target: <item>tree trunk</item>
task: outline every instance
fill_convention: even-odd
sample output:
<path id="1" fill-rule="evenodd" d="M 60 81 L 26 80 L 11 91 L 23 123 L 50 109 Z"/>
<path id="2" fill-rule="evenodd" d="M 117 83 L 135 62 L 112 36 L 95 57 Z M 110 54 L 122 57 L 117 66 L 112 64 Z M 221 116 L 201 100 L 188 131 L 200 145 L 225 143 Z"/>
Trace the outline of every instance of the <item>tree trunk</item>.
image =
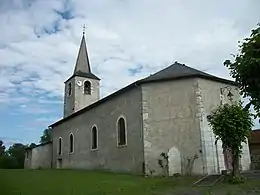
<path id="1" fill-rule="evenodd" d="M 239 176 L 239 155 L 235 154 L 231 155 L 233 156 L 232 159 L 232 176 L 235 177 Z"/>

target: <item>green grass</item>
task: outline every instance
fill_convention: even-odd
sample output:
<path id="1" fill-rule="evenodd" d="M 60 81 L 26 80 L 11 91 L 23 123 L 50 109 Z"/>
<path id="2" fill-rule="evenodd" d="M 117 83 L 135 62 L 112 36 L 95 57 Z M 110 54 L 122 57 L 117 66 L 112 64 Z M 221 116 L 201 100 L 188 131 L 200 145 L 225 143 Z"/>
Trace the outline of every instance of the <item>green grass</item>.
<path id="1" fill-rule="evenodd" d="M 231 195 L 235 192 L 241 192 L 254 189 L 258 187 L 260 190 L 260 180 L 250 181 L 244 184 L 236 185 L 220 184 L 212 188 L 200 188 L 191 186 L 196 179 L 197 178 L 189 178 L 185 177 L 175 178 L 147 178 L 136 176 L 121 174 L 116 174 L 101 172 L 83 171 L 61 170 L 0 170 L 0 195 L 120 195 L 154 195 L 156 194 L 160 195 L 181 194 L 191 192 L 199 191 L 203 194 L 207 194 L 207 192 L 212 191 L 217 194 L 226 194 L 226 192 L 232 192 Z"/>

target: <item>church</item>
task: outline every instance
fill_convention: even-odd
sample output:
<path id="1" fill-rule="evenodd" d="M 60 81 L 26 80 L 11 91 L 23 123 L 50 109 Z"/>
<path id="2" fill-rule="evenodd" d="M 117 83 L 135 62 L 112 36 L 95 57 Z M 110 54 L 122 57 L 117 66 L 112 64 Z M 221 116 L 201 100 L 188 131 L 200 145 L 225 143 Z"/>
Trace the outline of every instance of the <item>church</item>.
<path id="1" fill-rule="evenodd" d="M 65 81 L 63 118 L 50 125 L 51 133 L 51 141 L 34 147 L 26 149 L 25 162 L 25 168 L 30 169 L 44 168 L 49 169 L 69 169 L 102 170 L 142 175 L 187 174 L 201 175 L 221 173 L 222 170 L 228 170 L 232 168 L 231 162 L 232 158 L 229 152 L 223 150 L 221 141 L 216 142 L 215 137 L 208 123 L 208 118 L 213 109 L 222 104 L 240 100 L 239 90 L 233 81 L 217 77 L 177 62 L 145 78 L 138 80 L 127 86 L 103 98 L 100 98 L 100 79 L 92 72 L 86 44 L 85 36 L 83 34 L 74 70 L 71 76 Z M 243 143 L 243 153 L 240 159 L 240 170 L 248 170 L 251 164 L 248 145 Z"/>

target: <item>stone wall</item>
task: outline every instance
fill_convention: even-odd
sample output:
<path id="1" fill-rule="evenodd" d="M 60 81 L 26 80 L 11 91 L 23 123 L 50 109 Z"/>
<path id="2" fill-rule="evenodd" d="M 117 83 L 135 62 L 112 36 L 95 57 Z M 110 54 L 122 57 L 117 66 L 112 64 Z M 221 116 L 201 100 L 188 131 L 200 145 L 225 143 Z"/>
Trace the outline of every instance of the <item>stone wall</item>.
<path id="1" fill-rule="evenodd" d="M 70 80 L 65 83 L 64 98 L 64 117 L 66 117 L 71 114 L 72 114 L 93 103 L 99 100 L 100 98 L 100 91 L 99 80 L 86 78 L 78 76 L 75 76 Z M 91 94 L 84 94 L 84 82 L 88 80 L 91 84 Z M 69 97 L 68 93 L 68 89 L 69 83 L 71 83 L 72 89 L 72 93 Z M 78 83 L 82 83 L 79 86 Z"/>
<path id="2" fill-rule="evenodd" d="M 76 81 L 75 77 L 71 79 L 65 83 L 64 90 L 64 98 L 63 96 L 64 100 L 63 111 L 63 116 L 64 118 L 74 113 L 75 111 L 73 110 L 75 99 L 75 92 L 76 94 L 75 89 Z M 68 94 L 69 86 L 70 83 L 71 85 L 71 95 Z"/>
<path id="3" fill-rule="evenodd" d="M 28 169 L 36 169 L 40 168 L 47 169 L 51 168 L 52 162 L 52 143 L 50 143 L 46 144 L 40 145 L 31 149 L 26 150 L 28 157 L 28 159 L 26 155 L 25 160 L 25 168 Z"/>
<path id="4" fill-rule="evenodd" d="M 31 169 L 32 163 L 32 149 L 27 149 L 25 153 L 24 166 L 25 169 Z"/>
<path id="5" fill-rule="evenodd" d="M 55 169 L 59 165 L 60 168 L 73 169 L 98 169 L 107 170 L 115 172 L 129 172 L 137 174 L 142 174 L 143 170 L 143 164 L 144 160 L 143 153 L 142 123 L 141 110 L 141 88 L 137 87 L 120 94 L 98 105 L 83 113 L 68 120 L 57 126 L 53 127 L 52 131 L 53 147 L 53 166 Z M 121 116 L 126 119 L 127 129 L 127 146 L 121 147 L 117 146 L 117 121 Z M 91 150 L 91 129 L 95 125 L 98 130 L 98 149 L 94 150 Z M 69 136 L 72 132 L 74 136 L 74 152 L 70 154 L 69 151 Z M 58 156 L 58 140 L 60 136 L 62 139 L 62 154 Z"/>
<path id="6" fill-rule="evenodd" d="M 100 99 L 100 91 L 99 80 L 86 78 L 85 78 L 77 76 L 75 78 L 76 85 L 75 83 L 75 112 L 82 109 L 83 108 L 92 104 Z M 89 81 L 91 84 L 91 94 L 84 94 L 84 83 L 85 81 Z M 80 86 L 76 83 L 80 82 L 83 84 Z"/>
<path id="7" fill-rule="evenodd" d="M 161 153 L 165 153 L 169 155 L 169 174 L 171 175 L 175 173 L 187 174 L 190 166 L 192 174 L 202 174 L 202 165 L 201 146 L 199 126 L 199 120 L 197 116 L 196 97 L 195 90 L 196 88 L 195 83 L 195 79 L 187 79 L 183 80 L 179 80 L 145 84 L 142 86 L 143 108 L 143 120 L 144 142 L 145 170 L 147 174 L 151 174 L 158 175 L 165 174 L 165 170 L 160 167 L 158 160 L 161 159 Z M 194 163 L 190 163 L 194 167 L 187 165 L 194 160 Z"/>
<path id="8" fill-rule="evenodd" d="M 214 134 L 208 123 L 207 117 L 212 111 L 215 108 L 221 104 L 227 103 L 231 103 L 227 96 L 228 91 L 226 88 L 223 92 L 223 95 L 221 95 L 220 90 L 221 88 L 230 87 L 231 91 L 234 96 L 232 101 L 239 101 L 240 97 L 239 92 L 235 86 L 213 81 L 204 79 L 198 79 L 197 82 L 198 87 L 198 91 L 200 91 L 201 101 L 200 106 L 201 112 L 201 116 L 200 125 L 202 141 L 203 151 L 205 155 L 204 164 L 204 174 L 219 173 L 223 170 L 226 170 L 225 165 L 223 151 L 222 146 L 222 142 L 220 141 L 217 142 L 217 146 L 215 143 L 216 139 Z M 250 163 L 250 158 L 248 144 L 243 144 L 243 153 L 241 161 L 241 165 L 244 171 L 245 170 L 249 169 Z"/>

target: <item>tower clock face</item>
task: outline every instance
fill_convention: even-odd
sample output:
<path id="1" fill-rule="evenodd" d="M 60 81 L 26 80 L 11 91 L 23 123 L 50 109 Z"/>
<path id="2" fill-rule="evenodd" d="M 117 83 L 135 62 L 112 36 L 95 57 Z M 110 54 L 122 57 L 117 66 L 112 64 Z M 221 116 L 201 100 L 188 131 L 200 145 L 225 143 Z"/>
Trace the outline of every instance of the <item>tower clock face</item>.
<path id="1" fill-rule="evenodd" d="M 77 84 L 78 86 L 82 86 L 82 82 L 81 81 L 77 81 Z"/>

